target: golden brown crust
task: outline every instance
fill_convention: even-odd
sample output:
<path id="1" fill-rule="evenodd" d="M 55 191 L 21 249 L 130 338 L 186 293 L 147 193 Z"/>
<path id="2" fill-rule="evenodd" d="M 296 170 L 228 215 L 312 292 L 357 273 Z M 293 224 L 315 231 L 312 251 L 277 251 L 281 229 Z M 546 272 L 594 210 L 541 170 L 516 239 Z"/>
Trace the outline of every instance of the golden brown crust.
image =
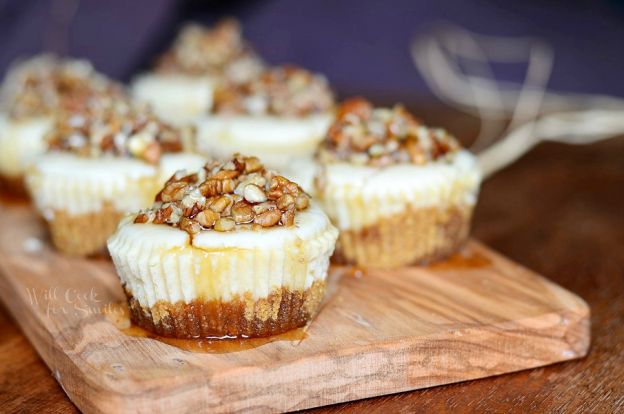
<path id="1" fill-rule="evenodd" d="M 106 252 L 106 241 L 114 232 L 119 222 L 124 214 L 114 209 L 109 203 L 105 203 L 100 211 L 87 213 L 76 215 L 71 215 L 64 211 L 55 211 L 52 219 L 47 221 L 53 245 L 60 251 L 66 254 L 80 256 L 87 256 L 100 254 Z"/>
<path id="2" fill-rule="evenodd" d="M 305 325 L 313 318 L 320 305 L 325 289 L 325 281 L 318 281 L 304 291 L 292 291 L 284 287 L 273 290 L 267 298 L 255 300 L 249 295 L 242 297 L 238 296 L 227 302 L 216 300 L 196 300 L 188 304 L 181 302 L 173 303 L 161 301 L 150 308 L 142 307 L 132 293 L 126 290 L 132 321 L 144 329 L 161 336 L 183 338 L 234 337 L 265 337 L 280 334 Z"/>
<path id="3" fill-rule="evenodd" d="M 402 213 L 383 218 L 374 224 L 356 231 L 346 230 L 341 231 L 333 260 L 338 263 L 353 264 L 364 267 L 385 268 L 391 268 L 415 264 L 425 264 L 440 260 L 456 252 L 468 238 L 473 207 L 469 205 L 441 208 L 436 207 L 424 208 L 412 208 Z"/>

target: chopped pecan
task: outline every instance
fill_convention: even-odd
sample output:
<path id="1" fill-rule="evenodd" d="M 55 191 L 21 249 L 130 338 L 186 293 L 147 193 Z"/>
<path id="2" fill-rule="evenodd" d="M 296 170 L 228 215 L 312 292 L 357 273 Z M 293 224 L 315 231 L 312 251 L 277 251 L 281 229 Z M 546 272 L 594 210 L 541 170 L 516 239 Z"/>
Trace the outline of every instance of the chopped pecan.
<path id="1" fill-rule="evenodd" d="M 199 233 L 202 230 L 199 222 L 183 217 L 180 221 L 179 226 L 181 230 L 183 230 L 192 235 Z"/>
<path id="2" fill-rule="evenodd" d="M 295 203 L 295 198 L 290 194 L 286 194 L 282 196 L 277 200 L 277 206 L 282 210 L 286 210 Z"/>
<path id="3" fill-rule="evenodd" d="M 292 206 L 282 213 L 281 220 L 282 225 L 289 227 L 290 226 L 294 225 L 295 211 L 295 210 Z"/>
<path id="4" fill-rule="evenodd" d="M 141 213 L 137 215 L 134 220 L 134 223 L 146 223 L 150 220 L 149 219 L 148 215 L 144 213 Z"/>
<path id="5" fill-rule="evenodd" d="M 188 184 L 184 182 L 172 182 L 165 187 L 159 194 L 157 197 L 157 201 L 169 202 L 182 200 L 185 194 L 185 190 Z"/>
<path id="6" fill-rule="evenodd" d="M 173 212 L 173 208 L 170 204 L 168 206 L 158 209 L 155 214 L 155 218 L 153 219 L 153 223 L 157 224 L 161 224 L 166 222 L 171 216 Z"/>
<path id="7" fill-rule="evenodd" d="M 258 215 L 254 218 L 254 223 L 261 225 L 263 227 L 270 227 L 276 225 L 280 220 L 282 215 L 281 211 L 277 209 L 268 210 Z"/>
<path id="8" fill-rule="evenodd" d="M 375 167 L 383 167 L 400 163 L 422 164 L 440 159 L 459 150 L 460 146 L 456 140 L 443 130 L 435 128 L 427 128 L 418 121 L 402 105 L 396 105 L 392 108 L 374 108 L 372 104 L 362 98 L 355 98 L 346 101 L 339 107 L 335 121 L 329 128 L 318 152 L 319 162 L 326 163 L 344 161 L 359 165 L 367 165 Z"/>
<path id="9" fill-rule="evenodd" d="M 220 219 L 220 214 L 214 211 L 208 209 L 200 212 L 193 218 L 203 227 L 208 228 L 214 226 L 215 222 Z"/>
<path id="10" fill-rule="evenodd" d="M 302 210 L 306 209 L 309 205 L 309 198 L 305 193 L 301 193 L 297 195 L 295 202 L 295 203 L 297 210 Z"/>
<path id="11" fill-rule="evenodd" d="M 232 204 L 232 200 L 229 197 L 225 196 L 220 196 L 212 201 L 209 206 L 210 210 L 214 211 L 218 213 L 223 213 L 226 208 Z"/>
<path id="12" fill-rule="evenodd" d="M 309 196 L 296 184 L 281 176 L 275 175 L 264 168 L 255 157 L 244 157 L 236 155 L 233 159 L 224 163 L 207 164 L 201 174 L 191 174 L 181 171 L 172 176 L 158 195 L 152 208 L 141 212 L 135 219 L 136 223 L 152 223 L 176 226 L 192 235 L 204 230 L 226 231 L 239 230 L 251 230 L 275 226 L 293 226 L 296 212 L 307 208 L 309 204 Z"/>
<path id="13" fill-rule="evenodd" d="M 248 223 L 252 221 L 254 217 L 254 213 L 251 205 L 243 201 L 239 201 L 233 205 L 231 213 L 233 218 L 237 224 L 242 223 Z"/>
<path id="14" fill-rule="evenodd" d="M 214 230 L 222 232 L 224 232 L 232 230 L 235 226 L 235 221 L 230 218 L 221 218 L 215 223 L 214 228 Z"/>
<path id="15" fill-rule="evenodd" d="M 251 203 L 261 203 L 267 200 L 267 197 L 263 190 L 262 190 L 257 186 L 253 184 L 248 184 L 244 187 L 244 191 L 243 195 L 246 200 Z"/>

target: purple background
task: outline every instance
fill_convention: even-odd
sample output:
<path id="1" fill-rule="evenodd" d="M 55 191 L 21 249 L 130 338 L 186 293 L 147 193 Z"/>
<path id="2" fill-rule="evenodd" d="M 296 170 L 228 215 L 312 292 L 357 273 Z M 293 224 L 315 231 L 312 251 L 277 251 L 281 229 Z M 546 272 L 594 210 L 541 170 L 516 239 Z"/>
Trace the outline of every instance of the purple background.
<path id="1" fill-rule="evenodd" d="M 432 1 L 410 0 L 371 1 L 359 0 L 288 0 L 226 1 L 122 0 L 0 0 L 0 73 L 14 58 L 46 50 L 90 59 L 98 69 L 118 79 L 127 80 L 138 70 L 146 68 L 157 53 L 165 49 L 182 22 L 192 20 L 210 23 L 224 15 L 234 15 L 243 21 L 246 35 L 270 63 L 296 63 L 326 74 L 338 90 L 344 93 L 371 93 L 402 96 L 425 96 L 430 93 L 411 61 L 408 46 L 412 37 L 435 22 L 448 21 L 484 34 L 537 37 L 552 45 L 555 51 L 554 73 L 548 87 L 554 90 L 599 93 L 624 96 L 624 4 L 620 1 L 564 1 L 444 0 Z M 501 77 L 519 80 L 522 72 L 512 67 L 502 69 Z M 63 15 L 71 23 L 64 30 Z M 76 6 L 75 14 L 69 13 Z"/>

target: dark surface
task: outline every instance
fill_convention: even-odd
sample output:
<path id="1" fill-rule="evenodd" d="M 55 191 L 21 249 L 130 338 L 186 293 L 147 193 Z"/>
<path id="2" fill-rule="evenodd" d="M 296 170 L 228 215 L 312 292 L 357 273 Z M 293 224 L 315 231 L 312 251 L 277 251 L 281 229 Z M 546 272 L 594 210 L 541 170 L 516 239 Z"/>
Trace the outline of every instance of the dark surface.
<path id="1" fill-rule="evenodd" d="M 503 36 L 539 38 L 552 47 L 555 53 L 553 73 L 549 88 L 556 91 L 573 91 L 624 96 L 624 83 L 620 80 L 624 67 L 624 0 L 530 0 L 520 1 L 496 0 L 394 0 L 388 1 L 366 0 L 27 0 L 0 0 L 0 75 L 12 59 L 44 50 L 89 59 L 96 68 L 115 78 L 126 80 L 151 61 L 157 52 L 167 47 L 181 22 L 193 20 L 209 24 L 226 14 L 236 16 L 243 22 L 246 35 L 270 64 L 295 63 L 326 74 L 339 90 L 408 92 L 412 95 L 431 95 L 410 59 L 409 44 L 413 36 L 426 32 L 437 23 L 448 22 L 482 34 Z M 525 65 L 504 64 L 494 69 L 498 77 L 520 81 L 525 77 Z"/>
<path id="2" fill-rule="evenodd" d="M 398 412 L 624 412 L 624 245 L 624 138 L 620 138 L 584 147 L 575 147 L 558 144 L 542 144 L 515 164 L 484 183 L 474 225 L 474 236 L 507 256 L 583 297 L 590 305 L 592 312 L 592 347 L 586 359 L 502 376 L 321 408 L 313 411 L 393 413 Z M 67 413 L 76 411 L 51 374 L 5 311 L 0 308 L 0 412 L 46 412 Z M 476 123 L 464 116 L 428 106 L 420 115 L 432 124 L 445 125 L 462 138 L 474 136 Z"/>

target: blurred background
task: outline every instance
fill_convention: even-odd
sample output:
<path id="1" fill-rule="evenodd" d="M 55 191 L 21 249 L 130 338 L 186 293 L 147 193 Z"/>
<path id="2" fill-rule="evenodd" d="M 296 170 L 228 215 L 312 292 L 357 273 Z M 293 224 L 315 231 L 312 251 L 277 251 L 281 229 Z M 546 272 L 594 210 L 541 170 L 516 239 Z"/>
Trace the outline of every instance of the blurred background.
<path id="1" fill-rule="evenodd" d="M 138 71 L 147 69 L 156 55 L 167 48 L 182 23 L 192 21 L 210 24 L 224 16 L 236 16 L 243 24 L 244 34 L 269 63 L 295 63 L 325 74 L 340 95 L 365 94 L 428 99 L 432 96 L 431 89 L 417 69 L 410 55 L 410 41 L 444 22 L 486 35 L 537 38 L 552 48 L 554 58 L 551 73 L 547 83 L 548 90 L 624 96 L 624 83 L 620 80 L 624 69 L 624 1 L 612 0 L 578 1 L 440 0 L 436 1 L 412 0 L 371 1 L 361 0 L 240 0 L 236 1 L 116 0 L 0 0 L 0 73 L 4 74 L 11 60 L 43 51 L 89 59 L 97 69 L 117 79 L 127 81 Z M 497 78 L 522 83 L 526 71 L 511 64 L 495 68 Z"/>

